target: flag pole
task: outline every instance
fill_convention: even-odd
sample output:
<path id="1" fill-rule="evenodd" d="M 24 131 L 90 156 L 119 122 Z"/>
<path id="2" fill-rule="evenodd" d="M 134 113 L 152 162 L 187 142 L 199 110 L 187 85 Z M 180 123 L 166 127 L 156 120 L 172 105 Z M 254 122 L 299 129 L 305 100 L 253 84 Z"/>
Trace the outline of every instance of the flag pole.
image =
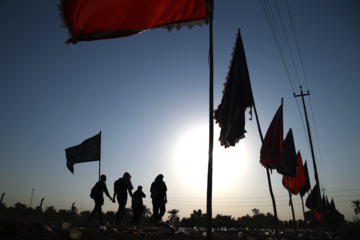
<path id="1" fill-rule="evenodd" d="M 267 175 L 268 182 L 269 188 L 270 193 L 272 201 L 274 214 L 275 220 L 275 233 L 276 239 L 279 239 L 278 230 L 278 221 L 276 205 L 274 195 L 272 189 L 271 181 L 270 176 L 269 169 L 266 164 L 265 164 Z M 264 146 L 263 150 L 265 153 L 265 148 L 264 141 L 262 133 L 260 126 L 259 120 L 256 108 L 255 101 L 254 102 L 254 110 L 256 118 L 258 129 L 262 144 L 262 146 Z"/>
<path id="2" fill-rule="evenodd" d="M 291 207 L 292 215 L 293 219 L 293 223 L 295 234 L 296 232 L 296 224 L 295 224 L 296 222 L 294 210 L 292 199 L 292 195 L 290 189 L 290 177 L 287 177 L 287 179 L 288 183 L 287 188 L 289 195 L 289 204 Z M 301 183 L 300 184 L 301 186 Z"/>
<path id="3" fill-rule="evenodd" d="M 100 142 L 99 145 L 100 143 L 99 156 L 99 180 L 100 182 L 101 170 L 101 130 L 99 134 L 100 134 Z"/>
<path id="4" fill-rule="evenodd" d="M 213 26 L 212 22 L 213 20 L 213 16 L 211 12 L 209 21 L 209 66 L 210 70 L 209 83 L 209 149 L 208 156 L 209 154 L 208 167 L 207 190 L 207 228 L 206 235 L 208 240 L 212 240 L 212 185 L 213 163 L 213 125 L 213 113 L 214 109 L 213 104 L 213 71 L 214 73 L 213 64 Z"/>

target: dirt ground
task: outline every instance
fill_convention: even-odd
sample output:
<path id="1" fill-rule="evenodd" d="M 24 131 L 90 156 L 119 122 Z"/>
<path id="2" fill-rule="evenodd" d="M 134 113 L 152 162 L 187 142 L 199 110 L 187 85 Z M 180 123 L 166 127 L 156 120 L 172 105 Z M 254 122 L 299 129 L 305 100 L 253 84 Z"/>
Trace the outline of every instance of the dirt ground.
<path id="1" fill-rule="evenodd" d="M 165 228 L 146 228 L 139 230 L 131 228 L 112 226 L 101 227 L 97 225 L 67 225 L 63 223 L 48 223 L 40 222 L 10 221 L 0 220 L 0 240 L 53 240 L 73 239 L 92 240 L 98 239 L 105 240 L 114 240 L 118 239 L 135 240 L 179 240 L 206 239 L 204 231 L 192 229 L 184 229 L 175 233 L 169 233 Z M 263 240 L 274 239 L 269 231 L 263 230 L 249 231 L 236 229 L 225 231 L 214 231 L 212 239 L 217 240 Z M 358 236 L 344 238 L 340 233 L 337 234 L 326 232 L 297 230 L 296 234 L 293 230 L 287 231 L 279 230 L 280 240 L 305 239 L 359 239 Z"/>

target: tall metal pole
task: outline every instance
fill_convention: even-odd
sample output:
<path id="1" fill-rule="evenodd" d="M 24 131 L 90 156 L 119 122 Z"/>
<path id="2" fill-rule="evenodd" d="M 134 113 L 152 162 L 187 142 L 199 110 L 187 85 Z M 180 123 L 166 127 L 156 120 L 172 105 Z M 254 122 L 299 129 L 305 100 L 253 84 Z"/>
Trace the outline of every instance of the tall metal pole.
<path id="1" fill-rule="evenodd" d="M 304 98 L 304 96 L 306 96 L 310 95 L 308 90 L 306 94 L 303 93 L 302 86 L 300 86 L 300 90 L 301 94 L 297 95 L 294 92 L 294 97 L 301 97 L 304 109 L 304 112 L 306 121 L 307 129 L 309 140 L 311 151 L 313 163 L 315 178 L 316 182 L 318 186 L 318 193 L 317 193 L 320 198 L 320 206 L 322 226 L 325 227 L 324 214 L 324 210 L 322 205 L 320 188 L 320 184 L 318 176 L 317 168 L 315 160 L 315 158 L 312 141 L 310 130 L 307 113 Z"/>
<path id="2" fill-rule="evenodd" d="M 100 144 L 99 142 L 100 146 L 100 150 L 99 148 L 100 153 L 99 156 L 100 154 L 99 163 L 99 180 L 100 182 L 101 170 L 101 130 L 99 134 L 100 134 Z"/>
<path id="3" fill-rule="evenodd" d="M 213 127 L 213 113 L 214 109 L 213 104 L 213 71 L 214 73 L 213 66 L 213 26 L 212 22 L 213 20 L 213 16 L 211 13 L 210 17 L 209 44 L 210 45 L 209 50 L 209 62 L 210 66 L 209 87 L 209 148 L 208 156 L 209 158 L 208 163 L 208 167 L 207 190 L 207 229 L 206 234 L 208 240 L 212 240 L 212 183 L 213 177 L 212 179 L 213 169 Z"/>

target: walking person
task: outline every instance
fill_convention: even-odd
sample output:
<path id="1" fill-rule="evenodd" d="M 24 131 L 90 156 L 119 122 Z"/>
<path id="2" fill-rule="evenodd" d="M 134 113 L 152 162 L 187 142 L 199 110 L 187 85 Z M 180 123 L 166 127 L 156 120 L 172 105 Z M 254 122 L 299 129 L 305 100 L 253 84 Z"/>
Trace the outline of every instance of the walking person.
<path id="1" fill-rule="evenodd" d="M 137 190 L 133 193 L 132 203 L 133 217 L 132 221 L 134 225 L 136 228 L 140 228 L 139 223 L 139 221 L 144 209 L 143 202 L 143 198 L 147 197 L 146 196 L 143 192 L 142 190 L 142 186 L 138 186 Z"/>
<path id="2" fill-rule="evenodd" d="M 91 224 L 91 220 L 94 215 L 95 215 L 97 211 L 98 213 L 99 220 L 101 225 L 103 225 L 102 214 L 102 205 L 104 204 L 104 200 L 103 193 L 105 193 L 110 200 L 111 202 L 112 200 L 112 199 L 109 193 L 105 181 L 106 183 L 106 175 L 101 175 L 99 180 L 92 189 L 91 192 L 90 197 L 94 199 L 95 205 L 93 210 L 89 217 L 87 222 L 90 224 Z"/>
<path id="3" fill-rule="evenodd" d="M 133 197 L 132 191 L 133 187 L 131 181 L 131 175 L 127 172 L 125 172 L 122 178 L 120 178 L 114 182 L 114 190 L 113 201 L 115 204 L 115 198 L 117 195 L 117 200 L 119 205 L 118 210 L 116 214 L 116 225 L 121 225 L 121 222 L 124 214 L 127 201 L 127 194 L 128 192 L 131 198 Z"/>
<path id="4" fill-rule="evenodd" d="M 162 218 L 165 213 L 166 209 L 165 205 L 167 202 L 167 196 L 166 191 L 167 193 L 167 187 L 164 181 L 163 180 L 164 176 L 160 173 L 155 179 L 155 181 L 151 184 L 151 188 L 150 189 L 153 207 L 153 217 L 155 222 L 155 226 L 159 226 Z"/>

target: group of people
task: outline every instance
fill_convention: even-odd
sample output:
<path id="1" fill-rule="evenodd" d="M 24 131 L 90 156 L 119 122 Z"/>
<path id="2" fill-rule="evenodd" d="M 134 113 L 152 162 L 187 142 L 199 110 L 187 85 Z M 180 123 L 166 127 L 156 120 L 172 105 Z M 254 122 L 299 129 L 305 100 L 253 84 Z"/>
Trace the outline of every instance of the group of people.
<path id="1" fill-rule="evenodd" d="M 139 185 L 136 191 L 132 193 L 133 188 L 131 180 L 131 175 L 127 172 L 125 172 L 122 178 L 120 178 L 114 182 L 114 193 L 112 198 L 109 193 L 106 184 L 106 175 L 101 175 L 99 180 L 93 188 L 90 196 L 94 199 L 95 205 L 88 219 L 88 223 L 91 223 L 91 220 L 97 211 L 101 225 L 103 224 L 102 213 L 102 206 L 104 203 L 104 198 L 103 194 L 105 193 L 108 198 L 114 203 L 116 198 L 119 205 L 116 215 L 116 225 L 120 225 L 123 218 L 127 202 L 128 194 L 129 194 L 132 200 L 132 205 L 133 215 L 132 222 L 135 226 L 139 226 L 139 221 L 144 209 L 143 200 L 146 196 L 142 190 L 142 186 Z M 155 222 L 155 226 L 159 226 L 162 218 L 166 210 L 165 204 L 167 203 L 167 186 L 163 180 L 164 176 L 160 173 L 151 185 L 150 189 L 153 208 L 153 217 Z"/>

